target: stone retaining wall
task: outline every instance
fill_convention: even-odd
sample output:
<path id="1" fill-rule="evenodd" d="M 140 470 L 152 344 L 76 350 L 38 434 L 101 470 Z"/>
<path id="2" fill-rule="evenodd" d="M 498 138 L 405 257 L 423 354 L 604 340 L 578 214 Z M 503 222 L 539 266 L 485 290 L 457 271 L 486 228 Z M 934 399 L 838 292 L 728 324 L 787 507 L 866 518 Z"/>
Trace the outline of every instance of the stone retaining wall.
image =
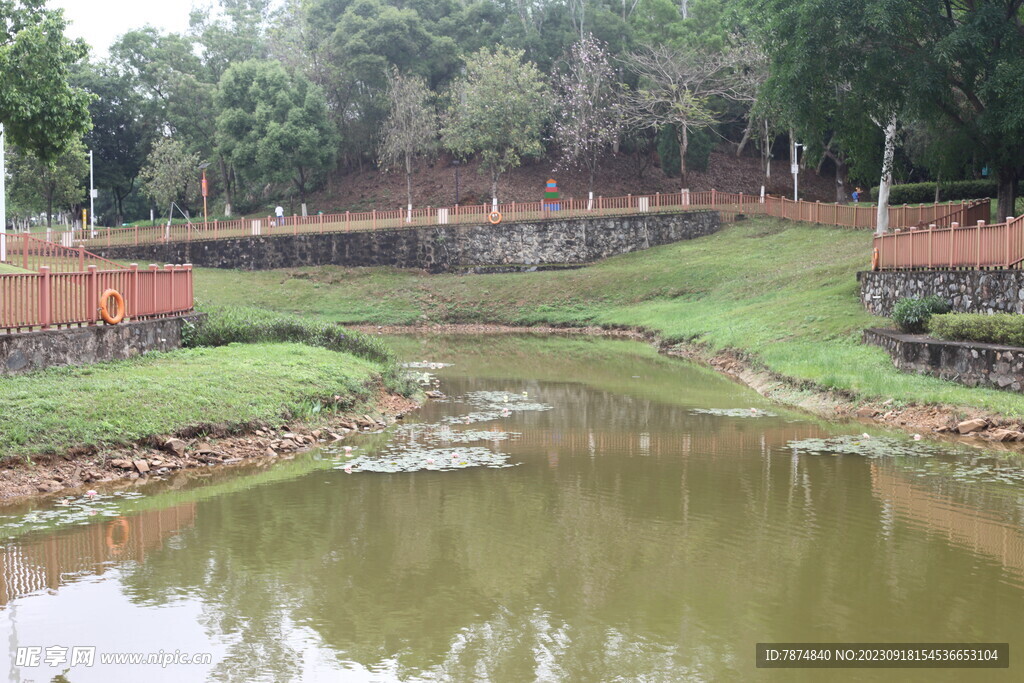
<path id="1" fill-rule="evenodd" d="M 94 249 L 103 258 L 144 263 L 190 263 L 195 266 L 253 270 L 326 265 L 357 266 L 386 266 L 423 269 L 433 272 L 465 271 L 486 266 L 527 269 L 540 266 L 581 264 L 614 255 L 712 234 L 721 228 L 718 211 L 697 211 L 678 214 L 658 214 L 529 223 L 502 223 L 498 225 L 450 225 L 357 232 L 339 232 L 240 238 Z"/>
<path id="2" fill-rule="evenodd" d="M 865 330 L 862 337 L 865 343 L 880 346 L 888 351 L 898 369 L 903 371 L 929 375 L 971 386 L 984 386 L 1018 392 L 1024 391 L 1024 348 L 982 343 L 939 340 L 922 335 L 912 335 L 893 330 L 873 328 Z"/>
<path id="3" fill-rule="evenodd" d="M 1024 313 L 1024 271 L 1012 270 L 985 271 L 973 270 L 922 270 L 918 271 L 862 271 L 857 274 L 860 290 L 861 301 L 868 311 L 876 315 L 889 316 L 896 301 L 900 298 L 919 298 L 930 295 L 938 295 L 949 301 L 955 312 L 974 313 L 992 313 L 997 312 Z"/>
<path id="4" fill-rule="evenodd" d="M 152 351 L 168 351 L 180 348 L 182 327 L 186 321 L 195 321 L 201 314 L 124 323 L 116 325 L 101 325 L 0 335 L 0 375 L 16 375 L 51 367 L 88 364 L 105 361 L 126 359 Z"/>

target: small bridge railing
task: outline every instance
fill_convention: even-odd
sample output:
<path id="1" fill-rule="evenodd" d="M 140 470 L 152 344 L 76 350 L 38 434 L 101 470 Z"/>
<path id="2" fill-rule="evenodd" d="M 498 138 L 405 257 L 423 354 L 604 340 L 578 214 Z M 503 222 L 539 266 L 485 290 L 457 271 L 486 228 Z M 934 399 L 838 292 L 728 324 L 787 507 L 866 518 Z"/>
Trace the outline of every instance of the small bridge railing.
<path id="1" fill-rule="evenodd" d="M 172 316 L 192 311 L 194 306 L 193 275 L 191 265 L 167 265 L 163 269 L 151 264 L 148 270 L 141 270 L 133 263 L 128 269 L 100 270 L 93 264 L 84 272 L 53 273 L 47 265 L 35 273 L 0 274 L 0 331 L 5 333 L 96 324 L 99 320 L 99 296 L 107 289 L 117 290 L 125 300 L 125 318 L 134 320 Z"/>

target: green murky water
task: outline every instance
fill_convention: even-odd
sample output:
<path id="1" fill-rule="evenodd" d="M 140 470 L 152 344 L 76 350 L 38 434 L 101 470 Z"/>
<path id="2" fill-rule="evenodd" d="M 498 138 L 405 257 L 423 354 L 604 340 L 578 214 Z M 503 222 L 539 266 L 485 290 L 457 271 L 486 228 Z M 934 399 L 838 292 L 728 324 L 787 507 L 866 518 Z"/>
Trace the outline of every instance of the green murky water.
<path id="1" fill-rule="evenodd" d="M 12 680 L 50 681 L 64 670 L 68 681 L 471 680 L 475 681 L 876 680 L 1012 680 L 1010 671 L 873 670 L 769 671 L 753 667 L 756 642 L 1010 642 L 1012 659 L 1024 653 L 1024 461 L 981 450 L 930 442 L 853 425 L 832 425 L 768 404 L 752 392 L 703 369 L 659 356 L 641 344 L 600 340 L 488 337 L 395 340 L 426 384 L 437 379 L 447 395 L 385 433 L 350 439 L 351 458 L 338 449 L 304 454 L 277 464 L 195 473 L 66 506 L 4 510 L 0 521 L 0 637 L 9 644 L 1 666 Z M 161 665 L 102 664 L 102 653 L 208 653 L 212 663 Z M 72 647 L 96 647 L 94 665 L 71 664 Z M 41 647 L 39 665 L 18 665 L 18 650 Z"/>

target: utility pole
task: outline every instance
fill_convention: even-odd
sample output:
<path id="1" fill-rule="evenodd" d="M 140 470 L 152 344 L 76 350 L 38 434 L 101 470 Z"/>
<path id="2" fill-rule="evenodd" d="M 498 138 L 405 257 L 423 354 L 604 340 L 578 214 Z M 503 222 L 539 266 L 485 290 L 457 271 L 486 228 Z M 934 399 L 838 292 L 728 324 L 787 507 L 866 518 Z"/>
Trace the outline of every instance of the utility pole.
<path id="1" fill-rule="evenodd" d="M 90 174 L 90 206 L 89 211 L 90 225 L 92 236 L 95 236 L 95 225 L 94 204 L 94 200 L 97 194 L 94 185 L 93 152 L 90 148 L 89 152 Z"/>
<path id="2" fill-rule="evenodd" d="M 5 141 L 4 126 L 0 122 L 0 263 L 6 262 L 6 206 L 5 199 L 6 195 L 5 184 L 6 169 L 5 168 Z"/>
<path id="3" fill-rule="evenodd" d="M 799 149 L 804 145 L 796 142 L 794 138 L 791 143 L 791 173 L 793 177 L 794 191 L 793 200 L 798 202 L 798 184 L 799 170 L 798 155 Z"/>

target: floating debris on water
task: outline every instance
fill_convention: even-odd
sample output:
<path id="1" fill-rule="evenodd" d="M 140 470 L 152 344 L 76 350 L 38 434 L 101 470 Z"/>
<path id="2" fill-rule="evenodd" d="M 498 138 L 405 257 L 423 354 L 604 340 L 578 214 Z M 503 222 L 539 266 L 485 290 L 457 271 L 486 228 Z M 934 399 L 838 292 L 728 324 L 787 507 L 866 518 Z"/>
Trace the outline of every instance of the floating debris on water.
<path id="1" fill-rule="evenodd" d="M 777 417 L 777 414 L 764 410 L 753 408 L 736 408 L 732 409 L 694 409 L 689 412 L 692 414 L 702 414 L 729 417 L 751 418 L 752 417 Z"/>
<path id="2" fill-rule="evenodd" d="M 58 529 L 62 527 L 90 523 L 91 517 L 115 517 L 122 514 L 121 505 L 124 501 L 143 497 L 142 493 L 135 491 L 117 491 L 107 494 L 101 494 L 92 490 L 78 497 L 68 496 L 54 501 L 52 508 L 34 510 L 19 516 L 0 517 L 0 537 L 9 537 L 30 531 Z"/>
<path id="3" fill-rule="evenodd" d="M 400 367 L 412 369 L 428 369 L 435 370 L 453 366 L 449 363 L 431 362 L 424 360 L 419 362 L 410 362 L 402 363 Z"/>
<path id="4" fill-rule="evenodd" d="M 386 450 L 375 456 L 364 455 L 347 462 L 342 469 L 347 473 L 367 472 L 382 473 L 394 473 L 415 472 L 423 470 L 436 471 L 447 471 L 481 467 L 494 468 L 508 468 L 517 465 L 510 462 L 508 454 L 497 453 L 483 447 L 470 447 L 459 449 L 411 449 L 399 453 Z"/>
<path id="5" fill-rule="evenodd" d="M 808 455 L 854 455 L 870 458 L 876 458 L 902 456 L 919 458 L 924 457 L 933 457 L 945 451 L 934 446 L 914 441 L 908 441 L 887 437 L 872 437 L 866 433 L 861 435 L 845 435 L 826 439 L 812 438 L 788 442 L 787 447 L 798 453 Z"/>

